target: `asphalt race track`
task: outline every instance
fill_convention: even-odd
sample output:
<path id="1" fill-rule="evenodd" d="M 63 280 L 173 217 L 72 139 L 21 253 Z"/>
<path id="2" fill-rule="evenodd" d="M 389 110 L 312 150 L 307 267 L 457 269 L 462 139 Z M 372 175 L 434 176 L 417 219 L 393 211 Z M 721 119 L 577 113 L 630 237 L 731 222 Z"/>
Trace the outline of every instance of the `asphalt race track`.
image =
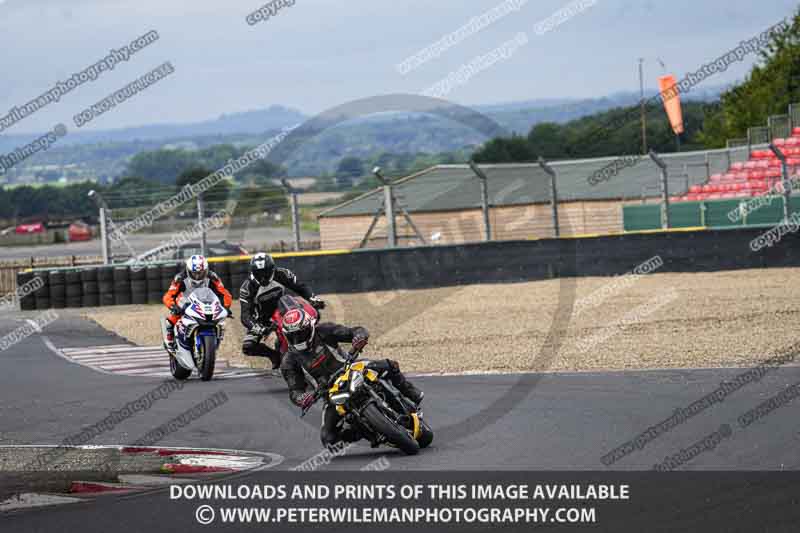
<path id="1" fill-rule="evenodd" d="M 356 470 L 384 455 L 392 470 L 609 470 L 599 459 L 606 453 L 717 388 L 720 382 L 742 373 L 744 369 L 651 371 L 530 375 L 488 375 L 421 377 L 415 379 L 426 392 L 426 417 L 437 433 L 432 447 L 411 458 L 388 450 L 357 446 L 332 462 L 325 470 Z M 0 353 L 0 424 L 0 445 L 56 444 L 158 385 L 160 379 L 102 374 L 60 358 L 47 346 L 74 347 L 108 344 L 122 340 L 66 312 L 41 335 L 31 337 Z M 289 403 L 285 387 L 280 379 L 258 377 L 207 382 L 194 381 L 94 439 L 91 444 L 127 444 L 218 391 L 224 391 L 230 401 L 163 440 L 159 445 L 248 450 L 279 454 L 284 460 L 273 469 L 288 470 L 322 450 L 318 438 L 319 409 L 302 419 Z M 746 428 L 740 428 L 736 418 L 800 379 L 800 367 L 785 367 L 769 371 L 758 383 L 751 383 L 610 466 L 611 470 L 647 469 L 728 423 L 734 432 L 714 449 L 698 456 L 681 469 L 746 470 L 798 469 L 798 427 L 792 403 L 784 406 Z M 87 513 L 111 527 L 114 517 L 101 513 L 92 502 L 76 510 L 55 507 L 28 513 L 11 515 L 8 520 L 45 520 L 51 513 L 77 521 Z M 22 323 L 21 317 L 0 320 L 0 334 L 4 335 Z"/>
<path id="2" fill-rule="evenodd" d="M 719 369 L 525 375 L 488 375 L 421 377 L 415 379 L 426 392 L 425 415 L 437 433 L 432 448 L 411 459 L 391 453 L 392 469 L 606 469 L 599 459 L 607 452 L 717 388 L 721 381 L 742 373 L 746 369 Z M 319 451 L 319 410 L 300 420 L 298 410 L 290 405 L 283 380 L 263 377 L 204 383 L 193 379 L 184 388 L 98 437 L 92 444 L 126 444 L 217 391 L 224 390 L 230 401 L 159 444 L 266 451 L 282 455 L 286 459 L 278 468 L 291 468 Z M 0 353 L 1 444 L 55 444 L 161 383 L 159 379 L 101 374 L 57 357 L 38 334 Z M 700 469 L 796 469 L 800 463 L 796 451 L 799 433 L 792 404 L 778 409 L 745 429 L 737 428 L 736 417 L 800 380 L 799 367 L 773 369 L 759 382 L 744 387 L 615 464 L 614 469 L 648 469 L 668 455 L 691 444 L 727 422 L 735 432 L 715 450 L 695 458 L 689 467 Z M 58 348 L 114 343 L 121 340 L 82 319 L 66 316 L 46 328 L 44 335 Z M 359 446 L 330 466 L 335 469 L 357 469 L 386 451 Z M 21 325 L 21 319 L 5 318 L 0 324 L 2 335 Z M 516 384 L 516 393 L 508 394 Z"/>

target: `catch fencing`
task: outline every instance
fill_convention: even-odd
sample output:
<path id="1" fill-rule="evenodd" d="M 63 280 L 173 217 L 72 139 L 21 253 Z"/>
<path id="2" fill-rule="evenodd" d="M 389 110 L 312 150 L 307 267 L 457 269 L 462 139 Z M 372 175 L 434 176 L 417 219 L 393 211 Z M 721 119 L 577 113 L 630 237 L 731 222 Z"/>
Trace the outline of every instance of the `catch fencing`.
<path id="1" fill-rule="evenodd" d="M 666 175 L 650 156 L 638 156 L 547 162 L 503 164 L 439 165 L 387 184 L 351 201 L 322 212 L 319 220 L 322 249 L 343 248 L 377 248 L 401 246 L 448 245 L 474 242 L 615 233 L 624 230 L 623 211 L 624 206 L 660 203 L 661 188 L 666 181 L 669 196 L 684 195 L 691 186 L 706 183 L 712 174 L 725 172 L 733 162 L 747 159 L 747 147 L 733 147 L 728 149 L 660 155 L 666 166 Z"/>

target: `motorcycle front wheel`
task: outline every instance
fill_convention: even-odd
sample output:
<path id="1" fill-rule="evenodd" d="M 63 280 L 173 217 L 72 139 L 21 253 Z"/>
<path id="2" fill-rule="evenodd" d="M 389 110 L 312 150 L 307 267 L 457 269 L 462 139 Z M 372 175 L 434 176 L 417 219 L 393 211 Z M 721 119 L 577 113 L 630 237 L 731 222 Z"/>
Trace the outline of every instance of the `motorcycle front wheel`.
<path id="1" fill-rule="evenodd" d="M 170 356 L 170 370 L 173 377 L 177 380 L 186 380 L 191 375 L 191 371 L 186 369 L 179 364 L 174 356 Z"/>
<path id="2" fill-rule="evenodd" d="M 397 447 L 408 455 L 414 455 L 418 453 L 420 449 L 420 445 L 407 430 L 391 420 L 374 403 L 367 406 L 363 411 L 362 415 L 368 423 L 372 429 L 386 437 L 387 441 Z"/>
<path id="3" fill-rule="evenodd" d="M 202 338 L 202 347 L 203 351 L 202 364 L 199 369 L 201 380 L 208 381 L 212 379 L 214 374 L 216 350 L 217 346 L 216 337 L 212 335 L 204 335 Z"/>

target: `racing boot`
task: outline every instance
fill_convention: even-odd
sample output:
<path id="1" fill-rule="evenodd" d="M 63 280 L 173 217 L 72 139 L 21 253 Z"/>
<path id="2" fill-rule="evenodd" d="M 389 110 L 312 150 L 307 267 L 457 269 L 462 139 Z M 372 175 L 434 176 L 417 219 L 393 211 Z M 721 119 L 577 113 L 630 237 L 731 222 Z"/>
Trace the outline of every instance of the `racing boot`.
<path id="1" fill-rule="evenodd" d="M 174 331 L 174 326 L 168 319 L 164 319 L 162 328 L 163 332 L 163 348 L 167 351 L 169 355 L 174 356 L 177 348 Z"/>
<path id="2" fill-rule="evenodd" d="M 402 381 L 396 384 L 397 389 L 407 398 L 418 407 L 421 403 L 424 397 L 424 393 L 407 380 L 403 378 Z"/>

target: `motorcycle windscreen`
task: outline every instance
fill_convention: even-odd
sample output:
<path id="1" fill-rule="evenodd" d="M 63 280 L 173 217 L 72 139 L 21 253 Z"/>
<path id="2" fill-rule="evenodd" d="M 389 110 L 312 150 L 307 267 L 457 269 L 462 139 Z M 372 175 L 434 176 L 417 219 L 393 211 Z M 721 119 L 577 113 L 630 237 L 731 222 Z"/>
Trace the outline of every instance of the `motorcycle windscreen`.
<path id="1" fill-rule="evenodd" d="M 217 297 L 211 289 L 206 287 L 200 287 L 191 292 L 201 303 L 206 304 L 212 304 L 217 301 Z"/>

